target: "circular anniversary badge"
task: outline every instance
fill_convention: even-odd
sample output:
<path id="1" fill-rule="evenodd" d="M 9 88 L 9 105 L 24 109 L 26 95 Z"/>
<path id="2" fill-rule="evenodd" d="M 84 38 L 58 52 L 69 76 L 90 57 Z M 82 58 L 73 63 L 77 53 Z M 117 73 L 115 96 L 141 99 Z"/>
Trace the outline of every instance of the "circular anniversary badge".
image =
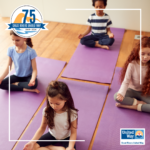
<path id="1" fill-rule="evenodd" d="M 47 23 L 43 23 L 43 20 L 42 15 L 38 9 L 30 5 L 25 5 L 18 7 L 12 14 L 10 18 L 10 24 L 7 25 L 9 26 L 8 30 L 13 30 L 18 36 L 26 38 L 29 38 L 34 36 L 40 32 L 40 30 L 48 30 L 43 26 L 47 25 Z"/>

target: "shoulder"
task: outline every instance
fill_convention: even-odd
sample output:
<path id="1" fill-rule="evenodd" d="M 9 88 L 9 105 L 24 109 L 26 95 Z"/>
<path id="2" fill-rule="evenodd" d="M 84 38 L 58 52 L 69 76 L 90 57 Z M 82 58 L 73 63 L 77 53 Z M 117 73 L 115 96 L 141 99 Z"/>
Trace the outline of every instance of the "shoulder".
<path id="1" fill-rule="evenodd" d="M 91 19 L 96 16 L 95 13 L 94 13 L 90 15 L 89 18 Z"/>
<path id="2" fill-rule="evenodd" d="M 31 48 L 31 47 L 27 45 L 27 50 L 30 52 L 36 51 L 35 50 Z"/>
<path id="3" fill-rule="evenodd" d="M 94 12 L 93 14 L 90 15 L 92 16 L 96 16 Z"/>
<path id="4" fill-rule="evenodd" d="M 104 15 L 105 20 L 106 19 L 110 19 L 109 15 L 106 13 Z"/>
<path id="5" fill-rule="evenodd" d="M 7 55 L 11 57 L 14 50 L 15 50 L 15 46 L 10 46 L 12 47 L 9 47 L 7 51 Z"/>
<path id="6" fill-rule="evenodd" d="M 43 114 L 42 112 L 43 116 L 46 116 L 45 109 L 46 111 L 46 107 L 43 108 Z"/>
<path id="7" fill-rule="evenodd" d="M 28 55 L 32 56 L 31 57 L 31 59 L 35 58 L 37 56 L 36 51 L 29 46 L 27 46 Z"/>
<path id="8" fill-rule="evenodd" d="M 78 112 L 75 110 L 71 109 L 71 122 L 77 119 L 78 117 Z"/>
<path id="9" fill-rule="evenodd" d="M 134 60 L 130 62 L 129 65 L 133 67 L 134 66 L 138 63 Z"/>
<path id="10" fill-rule="evenodd" d="M 12 46 L 8 48 L 8 51 L 12 51 L 15 50 L 15 46 Z"/>
<path id="11" fill-rule="evenodd" d="M 135 67 L 137 64 L 138 63 L 134 60 L 129 63 L 127 68 L 131 70 L 132 71 L 133 71 Z"/>

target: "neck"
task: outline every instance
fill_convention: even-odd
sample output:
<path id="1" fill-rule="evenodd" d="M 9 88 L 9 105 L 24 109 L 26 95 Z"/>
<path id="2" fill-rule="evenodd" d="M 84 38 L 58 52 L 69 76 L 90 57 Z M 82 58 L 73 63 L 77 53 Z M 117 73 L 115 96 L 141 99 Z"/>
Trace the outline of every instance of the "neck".
<path id="1" fill-rule="evenodd" d="M 103 16 L 104 14 L 104 12 L 99 14 L 96 13 L 98 17 L 99 16 Z"/>
<path id="2" fill-rule="evenodd" d="M 16 47 L 16 50 L 19 51 L 25 51 L 27 47 L 28 46 L 24 43 L 22 46 L 18 47 Z"/>

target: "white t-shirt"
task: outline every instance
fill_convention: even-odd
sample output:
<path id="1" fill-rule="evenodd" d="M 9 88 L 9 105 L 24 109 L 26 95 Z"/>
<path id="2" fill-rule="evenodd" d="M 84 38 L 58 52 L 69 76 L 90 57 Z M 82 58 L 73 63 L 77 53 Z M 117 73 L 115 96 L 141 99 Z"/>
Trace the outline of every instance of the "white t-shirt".
<path id="1" fill-rule="evenodd" d="M 68 120 L 68 116 L 67 111 L 64 112 L 60 114 L 58 113 L 53 114 L 55 115 L 54 118 L 54 123 L 55 127 L 54 125 L 53 129 L 48 128 L 50 129 L 49 130 L 50 134 L 56 138 L 58 140 L 64 139 L 70 136 L 71 135 L 71 131 L 70 129 L 68 130 L 69 125 Z M 71 122 L 75 121 L 77 118 L 77 112 L 73 110 L 72 109 L 71 118 Z M 43 114 L 45 117 L 45 112 L 46 106 L 43 110 Z"/>

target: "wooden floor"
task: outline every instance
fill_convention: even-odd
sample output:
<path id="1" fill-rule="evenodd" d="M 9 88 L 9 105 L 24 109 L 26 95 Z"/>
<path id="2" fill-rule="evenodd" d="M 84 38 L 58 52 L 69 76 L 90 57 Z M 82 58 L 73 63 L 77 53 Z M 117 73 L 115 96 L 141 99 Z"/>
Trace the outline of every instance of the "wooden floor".
<path id="1" fill-rule="evenodd" d="M 32 38 L 34 47 L 33 47 L 36 51 L 38 55 L 38 56 L 48 58 L 65 61 L 68 63 L 71 58 L 73 55 L 79 43 L 78 35 L 86 30 L 87 26 L 85 25 L 70 24 L 64 23 L 52 22 L 46 21 L 44 22 L 49 24 L 47 26 L 48 30 L 44 31 L 40 31 L 40 33 L 34 37 Z M 13 44 L 11 38 L 9 34 L 10 30 L 5 30 L 8 26 L 4 23 L 8 23 L 10 22 L 10 18 L 4 18 L 0 17 L 0 75 L 2 74 L 4 69 L 5 69 L 7 61 L 7 51 L 8 47 L 13 46 Z M 116 67 L 122 67 L 136 42 L 136 40 L 134 40 L 134 36 L 140 34 L 140 31 L 126 30 L 123 39 L 119 55 L 117 62 Z M 103 110 L 102 109 L 97 125 L 93 134 L 89 148 L 89 150 L 91 150 L 95 137 L 103 112 Z M 32 121 L 32 120 L 44 102 L 46 100 L 44 99 L 38 110 L 30 121 L 28 125 L 25 130 L 26 130 Z M 142 32 L 142 35 L 145 35 L 150 36 L 150 33 L 146 32 Z M 111 84 L 106 84 L 96 83 L 94 84 L 108 85 L 110 89 Z M 65 68 L 64 68 L 58 78 L 61 78 L 61 75 Z M 85 82 L 91 83 L 92 82 L 84 81 L 80 80 L 80 81 Z M 70 80 L 76 80 L 74 79 L 67 79 Z M 107 98 L 106 96 L 105 102 L 106 102 Z M 105 107 L 104 103 L 103 109 Z M 25 131 L 21 134 L 23 135 Z M 16 144 L 14 147 L 15 148 Z"/>

